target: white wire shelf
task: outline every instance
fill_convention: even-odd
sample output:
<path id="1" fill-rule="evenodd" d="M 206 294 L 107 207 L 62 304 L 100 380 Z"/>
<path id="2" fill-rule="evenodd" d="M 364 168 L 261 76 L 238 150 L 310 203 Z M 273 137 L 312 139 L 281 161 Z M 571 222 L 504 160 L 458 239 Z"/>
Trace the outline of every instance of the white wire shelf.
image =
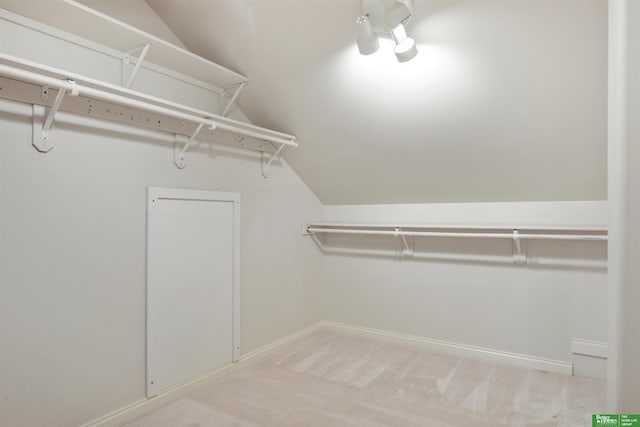
<path id="1" fill-rule="evenodd" d="M 146 56 L 145 60 L 218 87 L 223 88 L 248 82 L 248 77 L 206 59 L 155 36 L 72 0 L 0 0 L 0 7 L 56 29 L 64 31 L 123 53 L 123 54 L 148 43 L 153 43 Z"/>
<path id="2" fill-rule="evenodd" d="M 264 128 L 182 105 L 128 89 L 69 72 L 0 53 L 0 76 L 38 85 L 45 85 L 55 89 L 76 90 L 78 94 L 99 99 L 116 104 L 158 113 L 195 123 L 200 123 L 243 135 L 268 141 L 291 146 L 297 146 L 294 136 Z"/>
<path id="3" fill-rule="evenodd" d="M 34 105 L 33 112 L 33 146 L 41 152 L 48 152 L 53 146 L 53 125 L 58 111 L 76 114 L 174 134 L 174 162 L 178 168 L 186 167 L 185 152 L 203 140 L 261 152 L 262 176 L 269 177 L 271 165 L 285 147 L 298 146 L 294 136 L 225 117 L 248 80 L 246 77 L 145 32 L 85 6 L 73 0 L 34 0 L 30 1 L 0 0 L 0 38 L 3 34 L 8 38 L 20 33 L 16 28 L 25 27 L 35 34 L 39 33 L 122 60 L 121 86 L 104 81 L 38 62 L 21 57 L 16 43 L 0 46 L 0 98 Z M 223 98 L 229 97 L 220 114 L 201 110 L 129 89 L 142 67 L 215 92 Z"/>

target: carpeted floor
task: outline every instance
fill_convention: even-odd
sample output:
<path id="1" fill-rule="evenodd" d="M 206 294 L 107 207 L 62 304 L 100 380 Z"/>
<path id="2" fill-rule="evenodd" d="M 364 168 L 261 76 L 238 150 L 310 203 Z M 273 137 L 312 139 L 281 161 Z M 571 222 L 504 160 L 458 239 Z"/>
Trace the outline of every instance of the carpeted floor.
<path id="1" fill-rule="evenodd" d="M 434 351 L 324 330 L 281 351 L 269 359 L 239 371 L 186 397 L 171 403 L 126 425 L 127 427 L 296 426 L 385 426 L 473 427 L 504 426 L 514 427 L 591 426 L 590 413 L 603 411 L 605 403 L 605 381 L 565 376 L 455 356 Z"/>

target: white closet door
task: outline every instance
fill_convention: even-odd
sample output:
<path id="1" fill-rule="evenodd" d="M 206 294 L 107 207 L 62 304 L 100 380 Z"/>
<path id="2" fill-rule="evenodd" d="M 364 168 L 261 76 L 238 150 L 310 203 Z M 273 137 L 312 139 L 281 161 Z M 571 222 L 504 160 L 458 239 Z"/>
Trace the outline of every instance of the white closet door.
<path id="1" fill-rule="evenodd" d="M 152 396 L 165 389 L 202 375 L 237 359 L 239 352 L 238 334 L 239 240 L 239 194 L 189 190 L 148 188 L 147 240 L 147 397 Z"/>

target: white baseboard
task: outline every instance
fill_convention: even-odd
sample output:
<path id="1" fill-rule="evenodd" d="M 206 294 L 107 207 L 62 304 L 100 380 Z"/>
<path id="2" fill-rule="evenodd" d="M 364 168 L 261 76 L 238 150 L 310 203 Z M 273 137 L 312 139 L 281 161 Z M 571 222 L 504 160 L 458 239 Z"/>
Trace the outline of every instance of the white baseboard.
<path id="1" fill-rule="evenodd" d="M 607 368 L 608 346 L 606 342 L 601 342 L 582 339 L 573 339 L 571 347 L 573 364 L 574 364 L 574 376 L 581 377 L 603 379 L 607 379 Z"/>
<path id="2" fill-rule="evenodd" d="M 205 385 L 220 379 L 238 370 L 256 363 L 272 355 L 277 351 L 316 332 L 323 327 L 322 321 L 309 327 L 282 338 L 240 357 L 238 362 L 229 364 L 214 371 L 185 383 L 166 390 L 149 399 L 142 399 L 82 425 L 81 427 L 116 427 L 128 422 L 182 397 Z"/>
<path id="3" fill-rule="evenodd" d="M 342 324 L 334 322 L 324 321 L 321 325 L 327 329 L 365 336 L 376 337 L 389 341 L 431 349 L 453 354 L 503 363 L 543 371 L 572 375 L 573 368 L 571 362 L 554 360 L 527 355 L 507 352 L 460 344 L 379 330 L 357 326 Z"/>
<path id="4" fill-rule="evenodd" d="M 606 359 L 608 354 L 608 348 L 607 343 L 581 339 L 574 339 L 572 342 L 572 353 L 580 355 Z"/>
<path id="5" fill-rule="evenodd" d="M 503 363 L 534 369 L 572 375 L 572 363 L 563 361 L 559 361 L 520 354 L 500 351 L 408 335 L 327 321 L 323 321 L 280 339 L 242 356 L 238 362 L 227 365 L 206 375 L 167 390 L 149 399 L 142 399 L 87 423 L 79 427 L 116 427 L 133 420 L 170 402 L 178 399 L 205 385 L 220 379 L 238 370 L 249 366 L 269 357 L 279 350 L 320 330 L 329 330 L 376 338 L 398 343 L 432 349 L 444 352 Z"/>

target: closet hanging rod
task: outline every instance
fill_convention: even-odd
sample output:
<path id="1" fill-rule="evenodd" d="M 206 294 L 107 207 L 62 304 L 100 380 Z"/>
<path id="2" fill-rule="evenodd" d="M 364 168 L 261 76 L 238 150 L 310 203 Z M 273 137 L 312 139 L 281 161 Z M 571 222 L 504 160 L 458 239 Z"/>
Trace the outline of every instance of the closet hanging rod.
<path id="1" fill-rule="evenodd" d="M 67 91 L 123 106 L 160 114 L 198 124 L 202 124 L 209 127 L 221 129 L 241 135 L 251 137 L 289 146 L 297 147 L 298 143 L 293 140 L 276 137 L 251 130 L 238 127 L 208 118 L 202 117 L 146 102 L 98 89 L 81 85 L 72 81 L 55 78 L 14 67 L 0 64 L 0 75 L 17 80 Z"/>
<path id="2" fill-rule="evenodd" d="M 402 236 L 427 237 L 455 237 L 478 238 L 493 238 L 514 239 L 513 230 L 518 230 L 517 228 L 511 229 L 510 233 L 504 232 L 496 233 L 463 231 L 459 232 L 451 231 L 423 231 L 393 230 L 379 230 L 348 228 L 315 227 L 312 225 L 307 225 L 305 231 L 311 234 L 321 233 L 363 235 L 385 235 L 397 237 Z M 604 241 L 608 240 L 608 236 L 601 234 L 587 234 L 535 233 L 526 233 L 518 232 L 517 236 L 521 239 L 567 240 L 587 240 Z M 450 227 L 440 227 L 446 229 Z M 394 228 L 390 226 L 387 228 Z"/>

